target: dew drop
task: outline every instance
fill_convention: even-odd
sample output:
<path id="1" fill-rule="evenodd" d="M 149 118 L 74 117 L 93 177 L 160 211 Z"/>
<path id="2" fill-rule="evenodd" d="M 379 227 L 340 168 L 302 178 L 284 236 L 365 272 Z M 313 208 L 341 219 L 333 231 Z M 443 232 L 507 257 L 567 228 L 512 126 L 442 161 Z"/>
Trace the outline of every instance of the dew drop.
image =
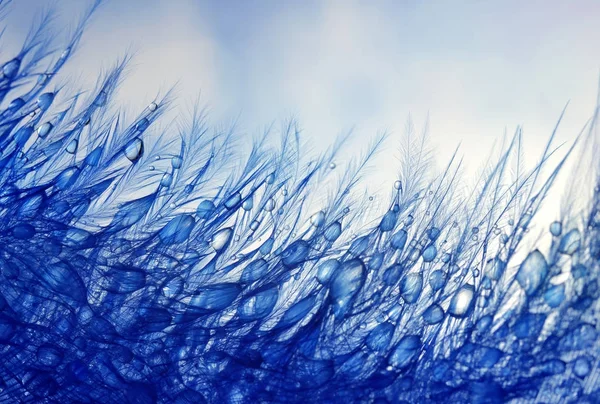
<path id="1" fill-rule="evenodd" d="M 77 150 L 78 144 L 78 143 L 77 139 L 72 139 L 69 143 L 66 148 L 66 151 L 70 154 L 75 154 Z"/>
<path id="2" fill-rule="evenodd" d="M 41 138 L 45 138 L 49 133 L 52 130 L 53 126 L 50 122 L 45 122 L 45 123 L 41 125 L 38 129 L 38 136 Z"/>
<path id="3" fill-rule="evenodd" d="M 211 246 L 216 252 L 220 252 L 227 248 L 228 245 L 232 238 L 233 233 L 233 229 L 231 227 L 227 227 L 220 230 L 215 233 L 212 238 Z"/>
<path id="4" fill-rule="evenodd" d="M 318 211 L 318 212 L 312 215 L 310 219 L 311 224 L 316 227 L 320 227 L 324 224 L 325 220 L 325 213 L 322 211 Z"/>
<path id="5" fill-rule="evenodd" d="M 143 141 L 139 138 L 134 138 L 124 149 L 125 156 L 132 162 L 136 161 L 143 155 L 144 149 Z"/>
<path id="6" fill-rule="evenodd" d="M 270 198 L 266 203 L 264 207 L 264 210 L 268 212 L 270 212 L 274 210 L 276 205 L 274 199 L 272 198 Z"/>

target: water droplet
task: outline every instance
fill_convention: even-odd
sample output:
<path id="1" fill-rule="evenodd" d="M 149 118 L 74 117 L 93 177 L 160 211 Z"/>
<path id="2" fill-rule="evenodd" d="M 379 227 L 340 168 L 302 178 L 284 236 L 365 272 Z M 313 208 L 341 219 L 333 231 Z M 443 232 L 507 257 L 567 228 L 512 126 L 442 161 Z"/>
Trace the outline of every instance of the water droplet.
<path id="1" fill-rule="evenodd" d="M 235 208 L 240 202 L 242 197 L 240 193 L 238 192 L 237 192 L 232 195 L 225 201 L 224 205 L 226 209 L 231 210 Z"/>
<path id="2" fill-rule="evenodd" d="M 253 199 L 252 195 L 249 195 L 244 201 L 242 204 L 242 208 L 246 211 L 248 211 L 252 210 L 253 206 Z"/>
<path id="3" fill-rule="evenodd" d="M 548 273 L 548 266 L 545 258 L 541 252 L 536 249 L 528 255 L 521 265 L 516 275 L 516 279 L 527 295 L 532 295 L 535 293 L 546 277 Z"/>
<path id="4" fill-rule="evenodd" d="M 571 229 L 567 234 L 565 234 L 562 238 L 559 245 L 558 250 L 561 254 L 572 255 L 579 250 L 581 242 L 581 236 L 579 230 L 575 229 Z"/>
<path id="5" fill-rule="evenodd" d="M 334 242 L 341 234 L 342 229 L 341 225 L 342 224 L 338 221 L 331 223 L 326 229 L 324 233 L 324 237 L 326 241 Z"/>
<path id="6" fill-rule="evenodd" d="M 394 188 L 397 190 L 402 190 L 402 182 L 399 180 L 398 180 L 394 182 Z"/>
<path id="7" fill-rule="evenodd" d="M 422 288 L 423 284 L 423 276 L 419 273 L 407 274 L 401 281 L 400 284 L 400 294 L 405 301 L 407 303 L 411 304 L 416 303 L 421 293 Z"/>
<path id="8" fill-rule="evenodd" d="M 3 75 L 7 78 L 11 79 L 15 77 L 18 73 L 20 66 L 21 62 L 19 58 L 15 58 L 4 65 L 2 69 Z"/>
<path id="9" fill-rule="evenodd" d="M 42 94 L 38 97 L 37 104 L 40 109 L 45 110 L 49 108 L 52 103 L 54 99 L 55 94 L 51 92 L 47 92 Z"/>
<path id="10" fill-rule="evenodd" d="M 258 228 L 260 224 L 260 222 L 256 220 L 254 220 L 250 223 L 249 227 L 252 231 L 256 231 Z"/>
<path id="11" fill-rule="evenodd" d="M 275 200 L 272 198 L 270 198 L 266 203 L 264 207 L 264 210 L 268 212 L 270 212 L 274 210 L 276 205 Z"/>
<path id="12" fill-rule="evenodd" d="M 560 284 L 558 285 L 551 285 L 548 289 L 544 294 L 544 299 L 547 305 L 553 308 L 559 307 L 565 299 L 565 284 Z"/>
<path id="13" fill-rule="evenodd" d="M 439 290 L 444 287 L 447 277 L 446 273 L 439 269 L 432 272 L 429 278 L 429 283 L 432 289 L 435 291 Z"/>
<path id="14" fill-rule="evenodd" d="M 432 262 L 435 258 L 437 254 L 437 249 L 435 245 L 431 244 L 424 250 L 422 255 L 424 263 L 425 262 Z"/>
<path id="15" fill-rule="evenodd" d="M 336 166 L 335 162 L 331 162 L 329 166 L 329 168 L 333 170 L 334 168 L 335 170 Z"/>
<path id="16" fill-rule="evenodd" d="M 16 110 L 20 108 L 24 105 L 25 105 L 25 101 L 21 98 L 19 96 L 11 101 L 8 107 L 11 110 Z"/>
<path id="17" fill-rule="evenodd" d="M 173 178 L 171 174 L 169 173 L 165 173 L 161 179 L 160 184 L 163 187 L 167 188 L 171 186 Z"/>
<path id="18" fill-rule="evenodd" d="M 158 106 L 155 102 L 153 102 L 149 104 L 147 108 L 148 108 L 149 111 L 153 112 L 157 110 Z"/>
<path id="19" fill-rule="evenodd" d="M 213 235 L 211 245 L 214 250 L 219 253 L 226 249 L 230 242 L 232 238 L 233 233 L 233 229 L 231 227 L 227 227 L 219 230 Z"/>
<path id="20" fill-rule="evenodd" d="M 427 324 L 432 325 L 440 323 L 444 318 L 445 313 L 440 305 L 434 303 L 425 310 L 422 315 L 424 320 Z"/>
<path id="21" fill-rule="evenodd" d="M 132 162 L 136 161 L 143 155 L 144 149 L 143 141 L 139 138 L 134 138 L 124 149 L 125 156 Z"/>
<path id="22" fill-rule="evenodd" d="M 52 130 L 53 126 L 50 122 L 46 122 L 40 126 L 37 131 L 40 138 L 45 138 L 49 133 Z"/>
<path id="23" fill-rule="evenodd" d="M 140 132 L 142 132 L 147 129 L 150 123 L 148 119 L 147 118 L 143 118 L 138 121 L 136 125 L 136 130 Z"/>
<path id="24" fill-rule="evenodd" d="M 66 151 L 70 154 L 75 154 L 77 150 L 78 144 L 78 143 L 77 139 L 72 139 L 69 143 L 66 148 Z"/>
<path id="25" fill-rule="evenodd" d="M 313 226 L 317 227 L 321 227 L 325 222 L 325 213 L 322 211 L 318 211 L 310 217 L 310 222 Z"/>
<path id="26" fill-rule="evenodd" d="M 174 169 L 178 169 L 181 168 L 182 164 L 182 158 L 178 156 L 174 156 L 171 160 L 171 164 Z"/>
<path id="27" fill-rule="evenodd" d="M 333 301 L 333 312 L 336 318 L 343 318 L 352 306 L 355 296 L 363 286 L 366 276 L 366 271 L 363 263 L 358 259 L 353 259 L 344 263 L 334 274 L 331 279 L 331 284 L 330 288 Z"/>
<path id="28" fill-rule="evenodd" d="M 575 360 L 573 364 L 573 372 L 577 377 L 581 378 L 585 378 L 591 371 L 592 367 L 590 362 L 586 357 L 582 356 L 581 356 L 576 359 Z"/>
<path id="29" fill-rule="evenodd" d="M 466 284 L 461 287 L 452 298 L 449 305 L 448 309 L 448 313 L 454 317 L 461 318 L 466 316 L 471 308 L 475 292 L 474 285 Z"/>

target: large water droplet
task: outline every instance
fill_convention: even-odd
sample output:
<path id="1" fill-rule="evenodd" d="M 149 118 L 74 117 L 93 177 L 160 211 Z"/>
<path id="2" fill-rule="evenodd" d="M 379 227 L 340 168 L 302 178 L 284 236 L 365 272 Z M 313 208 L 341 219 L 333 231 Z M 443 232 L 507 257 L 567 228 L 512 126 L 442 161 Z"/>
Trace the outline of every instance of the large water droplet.
<path id="1" fill-rule="evenodd" d="M 408 234 L 405 230 L 400 230 L 392 236 L 391 241 L 391 246 L 396 249 L 398 250 L 402 250 L 407 242 L 407 238 Z"/>
<path id="2" fill-rule="evenodd" d="M 281 255 L 282 259 L 282 263 L 287 267 L 292 268 L 297 266 L 303 263 L 306 259 L 310 251 L 310 245 L 306 241 L 302 240 L 296 240 L 291 244 L 283 251 Z"/>
<path id="3" fill-rule="evenodd" d="M 540 251 L 536 249 L 528 255 L 521 265 L 516 275 L 516 279 L 520 285 L 525 291 L 527 295 L 533 295 L 546 277 L 548 273 L 548 266 L 544 256 Z"/>
<path id="4" fill-rule="evenodd" d="M 42 94 L 38 97 L 37 104 L 40 109 L 45 110 L 49 108 L 53 101 L 55 96 L 55 94 L 51 92 L 47 92 Z"/>
<path id="5" fill-rule="evenodd" d="M 385 352 L 389 346 L 391 342 L 395 329 L 394 325 L 388 322 L 385 322 L 378 325 L 370 332 L 365 341 L 366 344 L 369 349 L 375 352 Z"/>
<path id="6" fill-rule="evenodd" d="M 437 249 L 435 245 L 431 243 L 423 252 L 422 257 L 424 262 L 432 262 L 435 258 L 437 255 Z"/>
<path id="7" fill-rule="evenodd" d="M 175 156 L 171 158 L 171 164 L 174 169 L 178 169 L 181 168 L 183 160 L 180 156 Z"/>
<path id="8" fill-rule="evenodd" d="M 325 220 L 325 213 L 322 211 L 318 211 L 310 217 L 310 222 L 313 226 L 317 227 L 321 227 L 324 224 Z"/>
<path id="9" fill-rule="evenodd" d="M 336 318 L 343 318 L 349 310 L 353 303 L 354 298 L 363 286 L 366 275 L 366 271 L 363 263 L 358 259 L 353 259 L 344 263 L 334 274 L 331 279 L 331 297 L 333 301 L 333 311 Z"/>
<path id="10" fill-rule="evenodd" d="M 185 214 L 173 218 L 159 233 L 159 237 L 163 243 L 170 245 L 171 244 L 178 244 L 187 240 L 195 224 L 195 219 L 190 215 Z"/>
<path id="11" fill-rule="evenodd" d="M 69 143 L 66 148 L 66 151 L 71 154 L 75 154 L 77 150 L 78 144 L 78 143 L 77 139 L 72 139 Z"/>
<path id="12" fill-rule="evenodd" d="M 148 119 L 146 118 L 141 118 L 136 125 L 136 130 L 140 132 L 142 132 L 147 129 L 150 123 Z"/>
<path id="13" fill-rule="evenodd" d="M 423 276 L 419 273 L 414 273 L 406 275 L 401 281 L 400 284 L 400 294 L 405 301 L 410 304 L 416 303 L 421 293 L 422 288 L 423 284 Z"/>
<path id="14" fill-rule="evenodd" d="M 340 266 L 340 262 L 336 259 L 328 259 L 319 265 L 316 277 L 321 284 L 327 284 L 333 274 Z"/>
<path id="15" fill-rule="evenodd" d="M 551 285 L 548 289 L 544 294 L 544 299 L 546 303 L 549 307 L 555 308 L 561 305 L 565 298 L 565 287 L 563 283 L 558 285 Z"/>
<path id="16" fill-rule="evenodd" d="M 342 230 L 341 223 L 338 221 L 331 223 L 326 229 L 324 233 L 324 237 L 326 241 L 334 242 L 341 234 Z"/>
<path id="17" fill-rule="evenodd" d="M 240 282 L 245 283 L 253 282 L 263 277 L 267 272 L 269 268 L 267 261 L 261 258 L 256 260 L 249 263 L 244 269 L 240 278 Z"/>
<path id="18" fill-rule="evenodd" d="M 49 133 L 52 130 L 53 126 L 50 122 L 46 122 L 40 126 L 37 131 L 40 138 L 45 138 Z"/>
<path id="19" fill-rule="evenodd" d="M 429 283 L 431 287 L 434 291 L 441 290 L 439 289 L 443 288 L 446 283 L 447 276 L 445 272 L 439 269 L 432 272 L 429 278 Z"/>
<path id="20" fill-rule="evenodd" d="M 213 236 L 211 245 L 216 252 L 220 252 L 227 248 L 231 239 L 233 234 L 233 230 L 230 226 L 219 230 Z"/>
<path id="21" fill-rule="evenodd" d="M 162 177 L 160 183 L 161 186 L 167 188 L 171 186 L 173 178 L 171 174 L 167 172 Z"/>
<path id="22" fill-rule="evenodd" d="M 444 312 L 441 306 L 434 303 L 425 310 L 423 314 L 423 319 L 427 324 L 432 325 L 440 323 L 444 318 Z"/>
<path id="23" fill-rule="evenodd" d="M 220 284 L 212 285 L 203 288 L 194 295 L 190 301 L 189 306 L 190 309 L 203 312 L 212 312 L 221 310 L 229 306 L 237 297 L 241 291 L 241 287 L 237 284 L 231 283 L 224 283 Z"/>
<path id="24" fill-rule="evenodd" d="M 559 245 L 558 250 L 561 254 L 572 255 L 579 250 L 581 242 L 581 236 L 579 230 L 575 229 L 571 229 L 567 234 L 565 234 L 562 238 Z"/>
<path id="25" fill-rule="evenodd" d="M 199 219 L 206 219 L 210 218 L 212 214 L 215 209 L 215 206 L 213 202 L 209 200 L 203 200 L 198 206 L 196 211 Z"/>
<path id="26" fill-rule="evenodd" d="M 252 210 L 253 206 L 253 196 L 251 195 L 249 195 L 244 201 L 242 204 L 242 208 L 246 211 L 248 211 Z"/>
<path id="27" fill-rule="evenodd" d="M 241 193 L 237 192 L 232 195 L 225 201 L 224 205 L 226 209 L 231 210 L 235 208 L 240 202 L 242 197 L 241 198 Z"/>
<path id="28" fill-rule="evenodd" d="M 421 345 L 421 341 L 419 337 L 415 335 L 406 335 L 401 339 L 389 358 L 388 363 L 392 366 L 400 369 L 405 367 L 411 363 L 417 356 L 419 352 Z"/>
<path id="29" fill-rule="evenodd" d="M 143 141 L 139 138 L 135 138 L 130 141 L 124 150 L 125 155 L 130 161 L 135 162 L 143 155 L 144 149 Z"/>
<path id="30" fill-rule="evenodd" d="M 485 273 L 487 277 L 492 280 L 498 280 L 502 275 L 506 266 L 504 262 L 498 256 L 487 261 L 485 269 Z"/>
<path id="31" fill-rule="evenodd" d="M 6 63 L 2 68 L 2 72 L 5 77 L 10 79 L 15 77 L 18 73 L 20 66 L 21 62 L 20 59 L 16 58 Z"/>
<path id="32" fill-rule="evenodd" d="M 459 318 L 465 317 L 468 313 L 471 308 L 475 292 L 474 285 L 467 284 L 462 286 L 455 294 L 452 298 L 449 305 L 448 309 L 448 313 L 453 316 Z"/>
<path id="33" fill-rule="evenodd" d="M 392 209 L 392 210 L 388 211 L 383 217 L 379 225 L 379 229 L 383 232 L 387 232 L 393 230 L 396 225 L 396 224 L 398 217 L 398 213 Z"/>

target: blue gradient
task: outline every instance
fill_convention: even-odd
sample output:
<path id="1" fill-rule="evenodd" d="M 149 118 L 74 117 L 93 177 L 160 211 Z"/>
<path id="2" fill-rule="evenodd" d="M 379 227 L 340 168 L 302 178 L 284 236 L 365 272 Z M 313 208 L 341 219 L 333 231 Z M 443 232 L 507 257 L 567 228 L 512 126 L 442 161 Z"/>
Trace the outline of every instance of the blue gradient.
<path id="1" fill-rule="evenodd" d="M 304 142 L 298 120 L 286 119 L 249 140 L 239 128 L 240 122 L 214 124 L 199 101 L 188 111 L 175 103 L 183 96 L 168 86 L 146 96 L 157 79 L 168 81 L 187 69 L 198 72 L 196 84 L 215 78 L 216 100 L 232 108 L 245 110 L 256 124 L 264 110 L 305 104 L 330 117 L 324 127 L 349 118 L 372 120 L 389 106 L 389 84 L 424 86 L 389 70 L 404 50 L 415 58 L 407 71 L 428 71 L 427 75 L 460 86 L 463 66 L 477 71 L 491 59 L 502 65 L 519 64 L 508 57 L 477 54 L 496 40 L 496 52 L 519 52 L 553 42 L 526 37 L 506 41 L 490 23 L 506 16 L 477 3 L 463 9 L 382 3 L 380 10 L 362 3 L 244 4 L 231 13 L 213 3 L 175 3 L 159 18 L 164 24 L 141 39 L 154 42 L 151 69 L 172 68 L 162 75 L 137 74 L 134 58 L 116 55 L 110 37 L 133 28 L 137 33 L 165 2 L 88 3 L 78 18 L 65 0 L 63 17 L 48 12 L 25 24 L 28 8 L 0 9 L 21 42 L 7 37 L 0 72 L 0 403 L 305 403 L 509 402 L 594 403 L 600 401 L 600 331 L 597 316 L 600 304 L 600 185 L 598 107 L 594 107 L 568 142 L 560 142 L 567 112 L 561 109 L 532 165 L 525 164 L 526 136 L 521 128 L 499 140 L 478 175 L 464 174 L 464 161 L 454 147 L 446 160 L 433 153 L 428 129 L 418 130 L 409 119 L 399 140 L 397 159 L 378 165 L 375 157 L 384 155 L 392 136 L 386 131 L 365 139 L 345 135 L 321 138 L 324 150 Z M 472 110 L 501 117 L 523 101 L 495 110 L 496 99 L 481 88 L 470 96 L 488 102 Z M 385 47 L 422 24 L 426 16 L 439 26 L 392 47 Z M 117 62 L 99 73 L 91 73 L 90 58 L 108 51 Z M 452 71 L 427 68 L 427 51 L 457 68 Z M 482 35 L 473 37 L 459 16 L 475 23 L 474 15 L 494 17 L 477 23 Z M 98 24 L 107 36 L 83 36 L 104 14 L 113 20 Z M 370 168 L 386 185 L 377 193 L 368 188 Z M 522 83 L 498 80 L 490 87 L 510 93 Z M 526 6 L 513 22 L 516 34 L 529 19 Z M 557 203 L 555 188 L 561 205 L 554 217 L 544 214 L 544 206 Z M 467 150 L 482 150 L 483 144 L 466 136 Z M 540 13 L 546 18 L 561 16 L 558 7 Z M 308 20 L 322 29 L 306 30 Z M 278 104 L 277 93 L 291 96 Z M 72 28 L 59 30 L 65 18 Z M 355 151 L 351 139 L 363 145 Z"/>

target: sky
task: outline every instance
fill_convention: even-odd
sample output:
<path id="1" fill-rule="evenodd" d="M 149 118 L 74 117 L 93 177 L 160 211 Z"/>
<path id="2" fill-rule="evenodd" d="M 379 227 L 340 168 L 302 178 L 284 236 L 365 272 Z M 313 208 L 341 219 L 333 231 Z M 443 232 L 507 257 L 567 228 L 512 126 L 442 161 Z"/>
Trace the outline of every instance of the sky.
<path id="1" fill-rule="evenodd" d="M 178 101 L 184 108 L 199 97 L 215 121 L 238 120 L 239 136 L 253 136 L 272 123 L 295 117 L 301 125 L 303 140 L 315 151 L 323 150 L 339 134 L 353 128 L 355 135 L 346 156 L 357 155 L 380 130 L 391 133 L 385 151 L 396 149 L 409 115 L 420 129 L 429 117 L 431 145 L 435 148 L 438 165 L 442 167 L 458 145 L 468 171 L 475 173 L 504 132 L 513 133 L 518 124 L 524 127 L 526 160 L 534 164 L 566 103 L 570 103 L 557 140 L 571 142 L 593 112 L 600 73 L 600 2 L 594 0 L 468 1 L 358 1 L 281 1 L 107 0 L 93 18 L 77 54 L 67 68 L 67 74 L 76 74 L 83 86 L 93 85 L 99 73 L 128 52 L 135 51 L 134 61 L 119 98 L 127 106 L 145 107 L 156 92 L 178 83 Z M 68 28 L 91 2 L 82 0 L 17 0 L 9 13 L 2 51 L 18 46 L 30 23 L 33 11 L 54 6 L 58 11 L 57 26 Z M 376 165 L 375 176 L 392 184 L 399 165 L 394 153 L 384 153 Z"/>

